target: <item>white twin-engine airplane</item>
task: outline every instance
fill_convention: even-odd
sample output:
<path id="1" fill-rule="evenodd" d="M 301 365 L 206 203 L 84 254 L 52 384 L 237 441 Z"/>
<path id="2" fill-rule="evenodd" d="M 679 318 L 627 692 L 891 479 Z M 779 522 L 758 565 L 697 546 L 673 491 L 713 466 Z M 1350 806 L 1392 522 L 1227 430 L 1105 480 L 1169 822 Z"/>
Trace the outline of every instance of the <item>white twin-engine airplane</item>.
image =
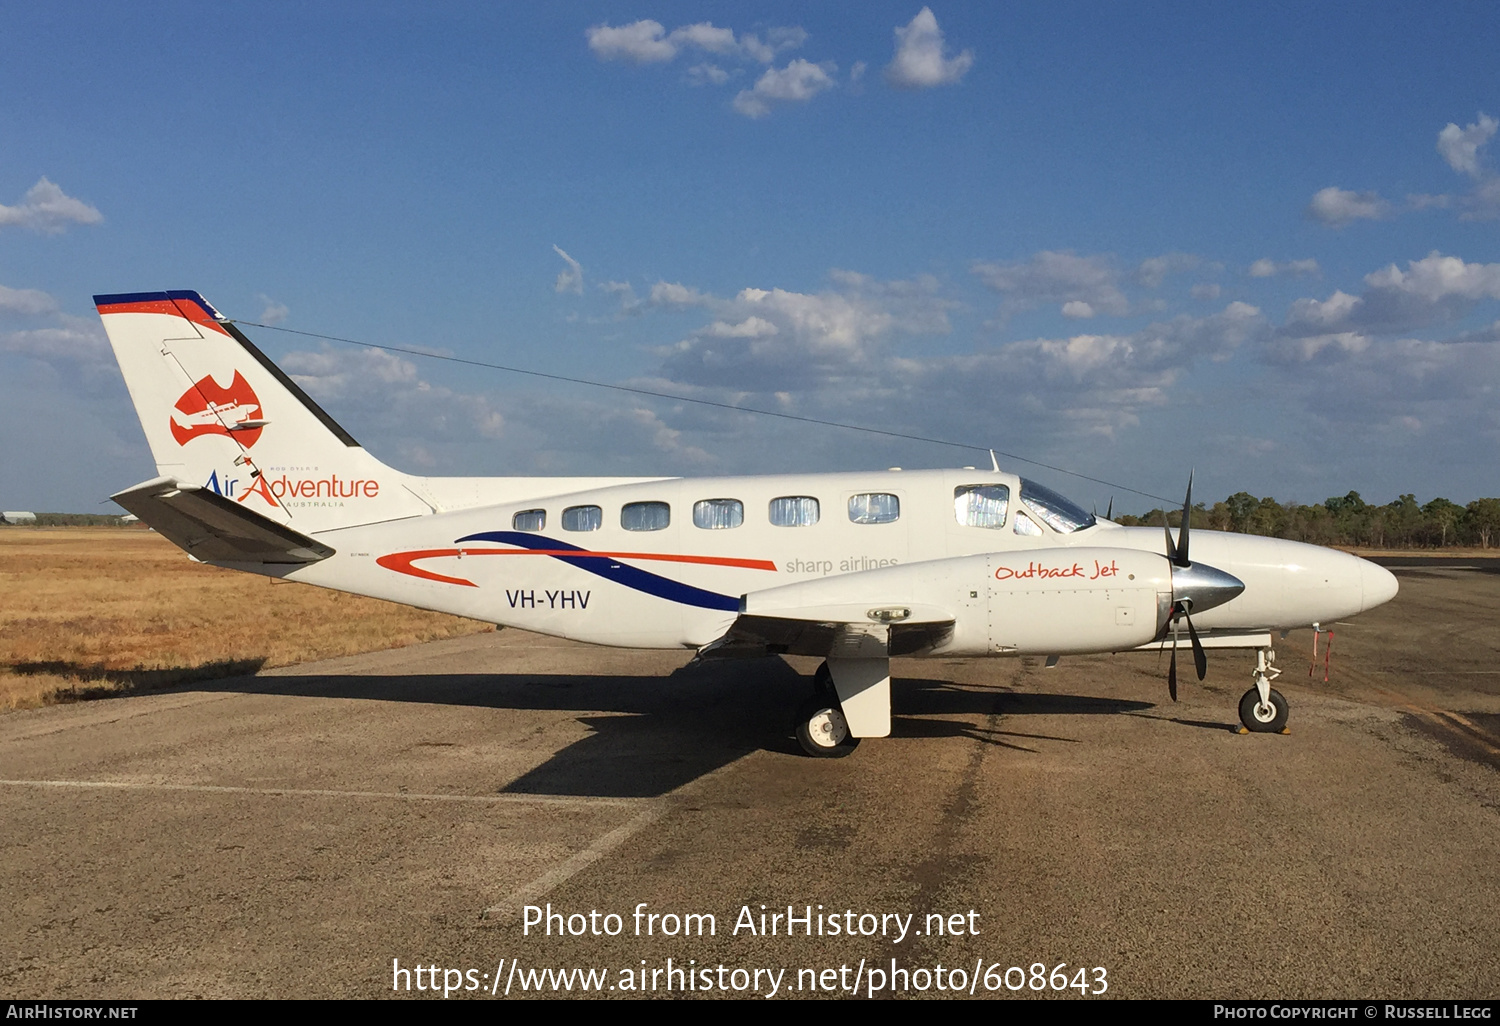
<path id="1" fill-rule="evenodd" d="M 94 297 L 161 475 L 115 495 L 114 500 L 200 561 L 611 647 L 690 649 L 703 658 L 792 654 L 824 657 L 811 697 L 798 713 L 798 738 L 811 756 L 844 756 L 863 738 L 889 735 L 891 656 L 1047 656 L 1173 647 L 1168 686 L 1176 698 L 1176 643 L 1185 628 L 1202 680 L 1205 647 L 1256 649 L 1254 684 L 1239 703 L 1245 729 L 1264 733 L 1284 730 L 1288 703 L 1270 685 L 1276 674 L 1271 632 L 1334 621 L 1387 602 L 1398 592 L 1393 574 L 1353 555 L 1285 540 L 1212 532 L 1181 530 L 1123 527 L 1090 514 L 1049 489 L 998 469 L 700 478 L 429 478 L 406 475 L 379 463 L 196 291 L 171 291 Z"/>

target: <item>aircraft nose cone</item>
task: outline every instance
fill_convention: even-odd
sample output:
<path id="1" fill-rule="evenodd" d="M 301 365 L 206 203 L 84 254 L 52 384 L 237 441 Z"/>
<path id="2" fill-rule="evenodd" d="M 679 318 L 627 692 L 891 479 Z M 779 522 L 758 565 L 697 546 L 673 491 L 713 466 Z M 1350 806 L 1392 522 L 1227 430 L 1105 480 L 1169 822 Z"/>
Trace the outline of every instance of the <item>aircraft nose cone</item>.
<path id="1" fill-rule="evenodd" d="M 1186 567 L 1172 567 L 1173 601 L 1185 603 L 1193 614 L 1230 602 L 1245 590 L 1244 582 L 1232 575 L 1203 563 L 1194 563 Z"/>
<path id="2" fill-rule="evenodd" d="M 1388 602 L 1397 594 L 1399 587 L 1397 578 L 1387 569 L 1367 560 L 1361 560 L 1362 610 L 1368 610 Z"/>

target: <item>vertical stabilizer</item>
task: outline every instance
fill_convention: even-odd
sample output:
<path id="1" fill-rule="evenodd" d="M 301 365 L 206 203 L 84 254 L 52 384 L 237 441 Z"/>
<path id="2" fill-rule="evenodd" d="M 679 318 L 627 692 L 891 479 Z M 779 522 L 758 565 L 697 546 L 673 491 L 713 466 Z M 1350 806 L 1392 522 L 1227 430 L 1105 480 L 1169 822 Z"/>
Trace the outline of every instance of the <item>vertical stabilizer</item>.
<path id="1" fill-rule="evenodd" d="M 424 514 L 431 509 L 405 486 L 403 476 L 372 457 L 318 405 L 195 291 L 96 295 L 95 301 L 161 475 L 202 487 L 304 533 Z"/>

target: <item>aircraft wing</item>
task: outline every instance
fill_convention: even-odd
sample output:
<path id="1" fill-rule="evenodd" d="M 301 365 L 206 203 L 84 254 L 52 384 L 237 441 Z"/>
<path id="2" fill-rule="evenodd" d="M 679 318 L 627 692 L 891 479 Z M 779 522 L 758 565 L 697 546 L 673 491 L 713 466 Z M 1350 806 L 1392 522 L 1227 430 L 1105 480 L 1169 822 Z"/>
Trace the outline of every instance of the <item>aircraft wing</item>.
<path id="1" fill-rule="evenodd" d="M 896 624 L 872 622 L 863 610 L 849 610 L 842 618 L 832 609 L 809 609 L 806 617 L 790 611 L 777 615 L 741 613 L 722 637 L 700 650 L 699 657 L 706 659 L 781 654 L 852 658 L 876 655 L 905 655 L 934 648 L 952 635 L 955 617 L 938 609 L 908 609 L 909 616 Z"/>
<path id="2" fill-rule="evenodd" d="M 183 484 L 168 476 L 151 480 L 111 496 L 114 501 L 194 557 L 204 561 L 285 564 L 309 564 L 336 554 L 334 549 L 288 527 L 275 522 L 222 495 L 199 486 Z"/>

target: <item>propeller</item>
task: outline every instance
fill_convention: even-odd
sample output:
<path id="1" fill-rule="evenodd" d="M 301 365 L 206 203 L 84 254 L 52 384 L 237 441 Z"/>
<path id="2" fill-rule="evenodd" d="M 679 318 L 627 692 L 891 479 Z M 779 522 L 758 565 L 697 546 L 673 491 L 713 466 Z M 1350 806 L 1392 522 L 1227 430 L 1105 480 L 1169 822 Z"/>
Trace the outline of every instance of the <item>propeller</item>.
<path id="1" fill-rule="evenodd" d="M 1185 621 L 1188 629 L 1197 677 L 1201 681 L 1205 678 L 1207 665 L 1206 654 L 1190 616 L 1193 599 L 1189 597 L 1174 600 L 1163 631 L 1170 630 L 1172 635 L 1172 650 L 1168 674 L 1169 693 L 1173 701 L 1177 701 L 1176 657 L 1179 632 L 1171 627 L 1180 619 Z M 1175 569 L 1188 570 L 1193 566 L 1189 555 L 1192 475 L 1190 471 L 1178 538 L 1174 544 L 1165 512 L 1163 518 L 1166 555 L 1174 568 L 1174 586 L 1178 576 Z M 1239 590 L 1243 590 L 1243 585 L 1236 581 Z"/>

